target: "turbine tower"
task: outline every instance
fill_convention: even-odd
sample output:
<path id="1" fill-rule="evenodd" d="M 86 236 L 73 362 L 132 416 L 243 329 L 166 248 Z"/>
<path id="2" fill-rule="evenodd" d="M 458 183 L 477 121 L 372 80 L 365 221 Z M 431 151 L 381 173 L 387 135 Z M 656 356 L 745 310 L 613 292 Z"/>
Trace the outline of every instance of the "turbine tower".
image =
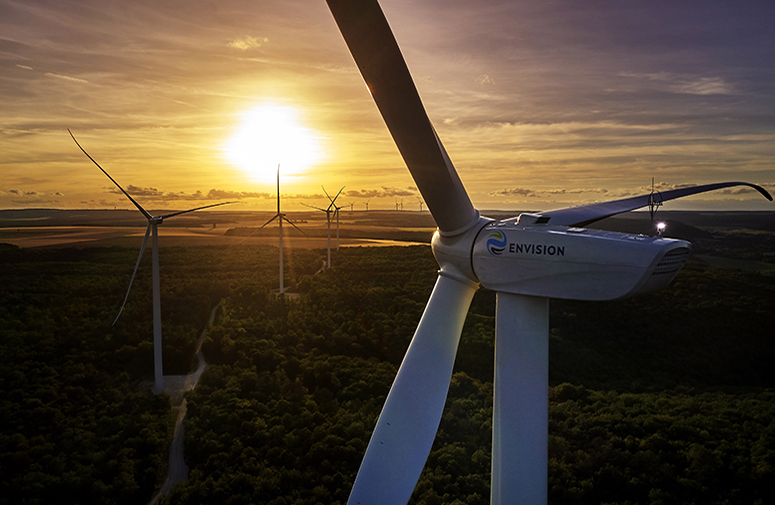
<path id="1" fill-rule="evenodd" d="M 322 211 L 326 213 L 327 225 L 327 269 L 331 269 L 331 214 L 333 211 L 331 209 L 339 195 L 344 188 L 343 186 L 332 200 L 323 187 L 324 192 L 331 202 L 328 207 L 324 209 L 304 204 L 301 204 L 311 208 Z"/>
<path id="2" fill-rule="evenodd" d="M 332 205 L 334 209 L 333 213 L 336 219 L 336 249 L 339 250 L 339 213 L 342 207 L 336 206 L 335 202 L 342 190 L 337 194 L 337 196 L 332 199 L 323 187 L 324 192 L 330 201 L 329 209 Z"/>
<path id="3" fill-rule="evenodd" d="M 233 202 L 224 202 L 158 216 L 152 216 L 123 189 L 83 148 L 75 138 L 69 128 L 68 131 L 76 144 L 81 150 L 118 188 L 144 216 L 148 220 L 148 224 L 135 267 L 122 305 L 116 318 L 113 322 L 114 326 L 125 306 L 150 233 L 152 237 L 152 276 L 153 296 L 154 366 L 154 393 L 159 394 L 163 389 L 162 347 L 161 342 L 162 332 L 161 321 L 160 298 L 159 253 L 157 228 L 165 219 L 186 213 L 227 204 Z"/>
<path id="4" fill-rule="evenodd" d="M 601 219 L 648 205 L 649 195 L 536 214 L 525 214 L 499 222 L 482 216 L 476 211 L 425 111 L 406 64 L 377 0 L 327 0 L 330 10 L 378 108 L 438 228 L 432 240 L 432 249 L 440 266 L 439 277 L 389 393 L 369 443 L 349 499 L 350 504 L 378 503 L 404 505 L 409 500 L 431 449 L 443 410 L 463 323 L 474 294 L 480 285 L 497 292 L 491 499 L 492 504 L 543 504 L 547 503 L 548 420 L 548 299 L 557 298 L 584 300 L 614 300 L 652 291 L 669 283 L 683 266 L 691 247 L 686 241 L 591 230 L 582 227 Z M 662 201 L 731 186 L 748 185 L 772 200 L 765 190 L 749 183 L 729 182 L 663 192 Z"/>
<path id="5" fill-rule="evenodd" d="M 279 231 L 279 294 L 284 294 L 284 277 L 283 254 L 283 240 L 282 223 L 285 221 L 306 236 L 302 230 L 298 228 L 295 224 L 286 218 L 284 213 L 281 212 L 280 201 L 280 164 L 278 164 L 277 173 L 277 213 L 269 220 L 260 227 L 259 230 L 264 228 L 276 219 L 278 219 Z"/>

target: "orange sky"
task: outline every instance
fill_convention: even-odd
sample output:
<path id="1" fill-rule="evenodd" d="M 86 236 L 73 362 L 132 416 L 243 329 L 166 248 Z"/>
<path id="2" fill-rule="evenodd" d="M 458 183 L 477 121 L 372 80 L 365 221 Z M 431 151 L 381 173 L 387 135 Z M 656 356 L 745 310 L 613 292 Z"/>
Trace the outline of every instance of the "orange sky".
<path id="1" fill-rule="evenodd" d="M 356 208 L 389 209 L 402 197 L 407 209 L 419 209 L 418 193 L 362 81 L 323 0 L 125 2 L 88 0 L 76 2 L 0 0 L 0 208 L 129 208 L 129 204 L 77 148 L 65 130 L 69 127 L 84 148 L 144 206 L 177 209 L 237 199 L 241 209 L 272 209 L 275 186 L 237 165 L 230 144 L 250 110 L 259 126 L 253 137 L 261 153 L 261 139 L 285 131 L 271 146 L 309 141 L 312 162 L 300 170 L 289 158 L 261 161 L 266 166 L 287 163 L 281 186 L 287 211 L 326 203 L 320 185 L 334 193 L 344 185 L 343 203 L 355 202 Z M 581 3 L 568 1 L 434 1 L 383 0 L 382 4 L 411 69 L 430 116 L 477 208 L 544 210 L 648 192 L 653 176 L 662 188 L 742 179 L 775 190 L 775 91 L 772 78 L 774 6 L 708 1 L 690 7 L 642 1 Z M 669 204 L 666 209 L 700 208 L 773 210 L 773 205 L 747 189 L 734 189 Z M 292 125 L 283 130 L 272 110 L 284 110 Z"/>

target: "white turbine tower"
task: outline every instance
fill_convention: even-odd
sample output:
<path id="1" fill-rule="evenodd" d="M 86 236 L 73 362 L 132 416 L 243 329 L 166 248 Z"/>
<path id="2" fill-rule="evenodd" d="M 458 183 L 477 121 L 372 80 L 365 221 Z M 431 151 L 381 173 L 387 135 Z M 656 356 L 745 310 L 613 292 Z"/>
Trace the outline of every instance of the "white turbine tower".
<path id="1" fill-rule="evenodd" d="M 331 210 L 333 205 L 335 208 L 334 202 L 338 197 L 341 192 L 344 188 L 343 186 L 332 200 L 323 187 L 324 192 L 331 202 L 328 207 L 324 209 L 304 204 L 307 207 L 322 211 L 326 213 L 327 225 L 327 269 L 331 269 L 331 214 L 335 211 Z"/>
<path id="2" fill-rule="evenodd" d="M 329 199 L 330 203 L 329 209 L 332 205 L 334 209 L 333 213 L 336 219 L 336 249 L 339 250 L 339 213 L 342 207 L 337 206 L 335 202 L 344 187 L 343 187 L 333 200 L 323 187 L 324 192 Z"/>
<path id="3" fill-rule="evenodd" d="M 285 221 L 306 236 L 302 230 L 298 228 L 295 224 L 286 218 L 284 213 L 281 212 L 280 201 L 280 166 L 278 163 L 277 174 L 277 213 L 269 220 L 260 227 L 259 230 L 264 228 L 276 219 L 278 219 L 279 231 L 279 294 L 284 294 L 284 277 L 283 254 L 283 240 L 282 223 Z"/>
<path id="4" fill-rule="evenodd" d="M 670 282 L 684 264 L 691 246 L 685 241 L 592 230 L 581 227 L 603 218 L 648 205 L 649 195 L 497 221 L 482 217 L 472 204 L 425 111 L 392 32 L 376 0 L 326 0 L 342 35 L 438 228 L 432 240 L 432 249 L 440 266 L 439 277 L 388 396 L 369 443 L 348 503 L 406 504 L 420 476 L 436 434 L 446 398 L 461 330 L 473 296 L 480 285 L 497 292 L 491 499 L 492 504 L 543 504 L 547 503 L 548 379 L 548 298 L 591 300 L 619 299 L 660 288 Z M 753 187 L 771 200 L 769 193 L 751 183 L 729 182 L 663 192 L 662 201 L 739 184 Z"/>
<path id="5" fill-rule="evenodd" d="M 121 308 L 116 318 L 113 322 L 114 326 L 125 306 L 150 233 L 152 237 L 152 276 L 153 296 L 154 366 L 154 393 L 160 393 L 163 389 L 162 347 L 161 340 L 162 335 L 160 301 L 159 254 L 157 228 L 165 219 L 182 214 L 227 204 L 233 202 L 225 202 L 167 214 L 159 216 L 153 216 L 149 213 L 126 192 L 82 147 L 75 138 L 69 128 L 68 131 L 78 147 L 118 188 L 145 217 L 149 221 L 135 267 Z"/>

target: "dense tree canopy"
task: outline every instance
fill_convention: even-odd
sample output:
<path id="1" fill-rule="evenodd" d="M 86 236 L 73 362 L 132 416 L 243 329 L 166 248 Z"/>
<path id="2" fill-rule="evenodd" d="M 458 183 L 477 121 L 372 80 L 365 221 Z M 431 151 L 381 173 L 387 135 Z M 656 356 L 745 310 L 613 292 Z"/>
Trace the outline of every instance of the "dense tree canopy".
<path id="1" fill-rule="evenodd" d="M 428 247 L 344 248 L 335 255 L 335 270 L 321 271 L 323 251 L 286 251 L 286 283 L 302 294 L 299 298 L 275 297 L 277 249 L 269 247 L 192 247 L 161 250 L 165 374 L 191 371 L 195 342 L 213 305 L 224 300 L 202 348 L 210 365 L 196 390 L 188 394 L 185 449 L 190 474 L 165 501 L 174 504 L 224 503 L 311 504 L 345 503 L 375 422 L 434 283 L 437 266 Z M 775 401 L 771 369 L 775 351 L 768 324 L 775 301 L 775 280 L 771 276 L 713 268 L 692 260 L 670 287 L 648 297 L 609 303 L 557 301 L 551 302 L 549 494 L 551 503 L 768 503 L 775 494 Z M 145 503 L 162 484 L 173 423 L 168 397 L 151 395 L 146 384 L 152 375 L 150 269 L 145 258 L 127 307 L 115 327 L 110 326 L 124 293 L 136 251 L 118 248 L 46 251 L 0 249 L 0 426 L 0 503 Z M 495 293 L 479 290 L 466 321 L 445 410 L 435 444 L 411 504 L 489 504 L 494 314 Z"/>

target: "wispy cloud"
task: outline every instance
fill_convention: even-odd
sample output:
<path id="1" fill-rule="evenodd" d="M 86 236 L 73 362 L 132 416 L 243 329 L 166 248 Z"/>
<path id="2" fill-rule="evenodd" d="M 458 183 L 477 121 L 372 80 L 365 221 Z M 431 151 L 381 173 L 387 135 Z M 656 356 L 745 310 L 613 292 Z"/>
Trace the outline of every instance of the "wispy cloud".
<path id="1" fill-rule="evenodd" d="M 657 73 L 626 73 L 620 74 L 625 77 L 644 79 L 659 83 L 664 83 L 665 90 L 673 93 L 682 94 L 705 95 L 732 95 L 737 93 L 735 86 L 727 82 L 721 77 L 696 77 L 665 72 Z"/>
<path id="2" fill-rule="evenodd" d="M 486 74 L 482 74 L 475 79 L 475 82 L 480 85 L 490 85 L 495 84 L 495 82 L 490 76 Z"/>
<path id="3" fill-rule="evenodd" d="M 228 43 L 228 47 L 239 50 L 245 51 L 258 48 L 269 41 L 269 39 L 265 37 L 260 37 L 246 36 L 234 40 Z"/>
<path id="4" fill-rule="evenodd" d="M 82 79 L 64 75 L 47 72 L 44 74 L 49 77 L 54 77 L 52 78 L 60 79 L 71 82 L 75 82 L 88 84 L 90 82 L 89 81 Z"/>

